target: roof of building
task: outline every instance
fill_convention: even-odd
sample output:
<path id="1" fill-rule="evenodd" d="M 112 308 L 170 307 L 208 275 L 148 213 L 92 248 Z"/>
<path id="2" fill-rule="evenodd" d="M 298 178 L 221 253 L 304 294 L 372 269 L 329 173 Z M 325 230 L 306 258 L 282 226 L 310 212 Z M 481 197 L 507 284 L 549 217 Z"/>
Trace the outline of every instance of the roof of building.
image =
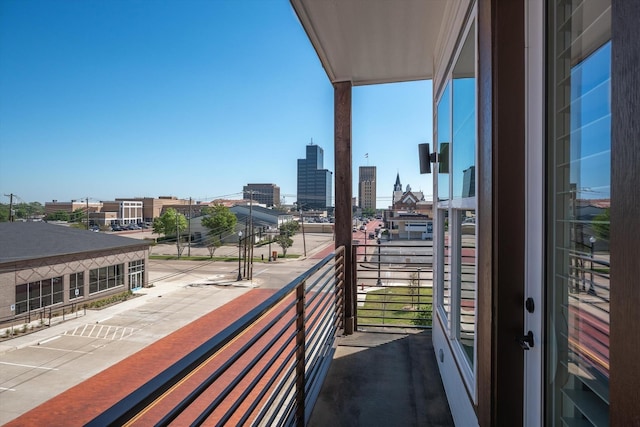
<path id="1" fill-rule="evenodd" d="M 148 245 L 144 240 L 130 238 L 109 234 L 84 230 L 58 225 L 49 224 L 45 222 L 5 222 L 0 224 L 0 263 L 4 263 L 55 256 L 59 256 L 87 252 Z"/>
<path id="2" fill-rule="evenodd" d="M 251 209 L 254 214 L 260 213 L 262 214 L 269 215 L 275 217 L 288 216 L 292 216 L 291 213 L 286 212 L 282 212 L 282 211 L 254 205 L 250 207 L 246 205 L 236 205 L 231 208 L 231 211 L 238 213 L 242 212 L 242 213 L 246 212 L 247 214 Z"/>
<path id="3" fill-rule="evenodd" d="M 425 200 L 423 192 L 419 191 L 412 191 L 408 187 L 407 191 L 393 191 L 393 197 L 392 204 L 394 205 L 397 203 L 417 203 Z"/>

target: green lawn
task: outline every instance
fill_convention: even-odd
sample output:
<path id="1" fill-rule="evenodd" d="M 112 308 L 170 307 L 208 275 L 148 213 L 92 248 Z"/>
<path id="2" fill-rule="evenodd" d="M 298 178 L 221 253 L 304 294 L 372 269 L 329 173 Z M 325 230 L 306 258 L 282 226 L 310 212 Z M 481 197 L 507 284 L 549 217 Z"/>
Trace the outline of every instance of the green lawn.
<path id="1" fill-rule="evenodd" d="M 398 286 L 395 286 L 369 292 L 367 292 L 364 307 L 357 307 L 358 313 L 358 323 L 362 325 L 382 325 L 431 326 L 432 295 L 432 288 L 422 287 L 420 289 L 414 288 Z"/>

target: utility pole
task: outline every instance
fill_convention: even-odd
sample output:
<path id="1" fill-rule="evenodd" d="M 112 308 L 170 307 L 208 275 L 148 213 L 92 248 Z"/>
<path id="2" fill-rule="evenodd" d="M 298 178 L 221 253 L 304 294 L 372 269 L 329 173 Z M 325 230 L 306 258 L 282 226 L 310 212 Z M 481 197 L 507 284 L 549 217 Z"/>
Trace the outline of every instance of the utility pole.
<path id="1" fill-rule="evenodd" d="M 190 196 L 189 203 L 189 209 L 188 228 L 188 234 L 189 232 L 188 241 L 188 257 L 192 256 L 191 255 L 190 251 L 191 247 L 191 221 L 192 213 L 191 209 L 192 205 L 192 199 Z"/>
<path id="2" fill-rule="evenodd" d="M 180 235 L 179 228 L 178 213 L 177 211 L 175 216 L 176 228 L 176 241 L 178 257 L 179 259 L 181 254 L 180 247 Z"/>
<path id="3" fill-rule="evenodd" d="M 250 233 L 251 239 L 249 253 L 249 280 L 252 280 L 253 255 L 254 241 L 254 230 L 253 226 L 252 207 L 253 193 L 253 189 L 250 192 L 250 210 L 249 214 L 250 222 Z"/>
<path id="4" fill-rule="evenodd" d="M 300 213 L 300 217 L 302 230 L 303 240 L 304 257 L 308 256 L 307 255 L 306 250 L 306 241 L 304 227 L 304 223 L 303 212 L 301 208 Z"/>
<path id="5" fill-rule="evenodd" d="M 13 200 L 14 195 L 13 193 L 9 194 L 10 195 L 5 194 L 5 196 L 10 198 L 9 215 L 9 220 L 10 222 L 14 222 Z"/>
<path id="6" fill-rule="evenodd" d="M 249 222 L 248 218 L 246 219 L 245 220 L 245 235 L 243 251 L 244 256 L 243 271 L 245 279 L 248 277 L 248 244 L 247 242 L 250 237 L 249 232 Z"/>
<path id="7" fill-rule="evenodd" d="M 86 229 L 89 230 L 89 199 L 90 198 L 86 197 Z"/>

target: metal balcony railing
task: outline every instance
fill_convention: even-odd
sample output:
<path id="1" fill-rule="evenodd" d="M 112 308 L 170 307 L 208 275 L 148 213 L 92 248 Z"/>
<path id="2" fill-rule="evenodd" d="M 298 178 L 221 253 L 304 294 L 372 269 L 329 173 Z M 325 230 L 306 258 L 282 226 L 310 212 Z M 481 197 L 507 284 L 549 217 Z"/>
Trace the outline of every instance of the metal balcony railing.
<path id="1" fill-rule="evenodd" d="M 430 328 L 432 324 L 433 271 L 432 264 L 432 241 L 395 241 L 381 242 L 370 240 L 371 244 L 353 244 L 352 258 L 354 262 L 357 288 L 357 326 L 389 326 Z"/>
<path id="2" fill-rule="evenodd" d="M 251 311 L 90 422 L 89 426 L 125 425 L 136 422 L 164 426 L 174 422 L 180 425 L 200 425 L 204 423 L 219 425 L 303 425 L 307 422 L 334 353 L 335 336 L 344 324 L 344 268 L 345 250 L 341 247 Z"/>

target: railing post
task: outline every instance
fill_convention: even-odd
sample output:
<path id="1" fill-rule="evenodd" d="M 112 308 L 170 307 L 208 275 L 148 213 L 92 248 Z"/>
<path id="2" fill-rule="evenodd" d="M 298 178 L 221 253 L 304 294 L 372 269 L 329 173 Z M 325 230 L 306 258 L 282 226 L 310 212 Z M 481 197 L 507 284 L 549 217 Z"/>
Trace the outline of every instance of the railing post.
<path id="1" fill-rule="evenodd" d="M 305 340 L 306 336 L 305 323 L 305 296 L 306 280 L 296 287 L 296 327 L 297 329 L 296 340 L 296 424 L 300 427 L 304 427 L 305 423 L 305 402 L 306 398 L 305 391 L 305 365 L 306 349 Z"/>
<path id="2" fill-rule="evenodd" d="M 340 329 L 344 330 L 345 321 L 344 316 L 344 307 L 340 308 L 340 292 L 342 288 L 342 295 L 344 300 L 344 283 L 345 281 L 344 276 L 345 272 L 344 267 L 344 260 L 345 252 L 342 250 L 342 260 L 340 263 L 340 256 L 337 250 L 334 259 L 334 279 L 335 283 L 334 292 L 334 307 L 335 323 L 336 329 Z M 342 283 L 342 287 L 340 286 L 341 281 Z"/>
<path id="3" fill-rule="evenodd" d="M 345 335 L 350 335 L 358 329 L 358 322 L 356 310 L 356 307 L 358 299 L 358 288 L 356 285 L 358 282 L 358 275 L 357 271 L 358 261 L 356 258 L 358 251 L 358 247 L 354 244 L 351 248 L 351 262 L 349 263 L 351 266 L 351 270 L 344 272 L 351 277 L 346 280 L 346 284 L 351 284 L 344 287 L 344 331 Z"/>

